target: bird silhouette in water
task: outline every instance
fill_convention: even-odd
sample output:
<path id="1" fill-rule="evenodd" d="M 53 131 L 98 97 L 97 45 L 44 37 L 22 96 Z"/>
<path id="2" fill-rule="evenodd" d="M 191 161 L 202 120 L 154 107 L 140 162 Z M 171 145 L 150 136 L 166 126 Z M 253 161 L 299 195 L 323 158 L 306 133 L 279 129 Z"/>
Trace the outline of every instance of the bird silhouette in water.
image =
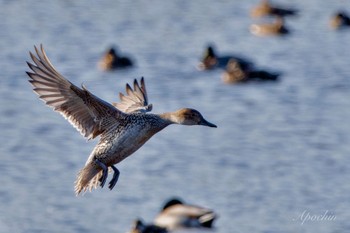
<path id="1" fill-rule="evenodd" d="M 219 56 L 212 45 L 208 45 L 205 50 L 201 60 L 197 67 L 200 70 L 209 70 L 219 68 L 225 68 L 229 60 L 233 59 L 237 61 L 241 67 L 245 70 L 249 70 L 253 69 L 254 65 L 253 62 L 252 62 L 245 58 L 233 55 Z"/>
<path id="2" fill-rule="evenodd" d="M 131 59 L 125 56 L 123 56 L 119 55 L 119 53 L 115 48 L 111 47 L 104 55 L 98 63 L 98 67 L 102 70 L 107 71 L 111 71 L 111 70 L 128 68 L 133 66 L 133 63 Z"/>
<path id="3" fill-rule="evenodd" d="M 213 223 L 217 218 L 217 214 L 213 210 L 206 208 L 194 205 L 186 204 L 180 200 L 176 198 L 169 200 L 164 206 L 162 210 L 156 217 L 154 220 L 154 223 L 156 226 L 163 227 L 170 231 L 179 229 L 190 228 L 213 228 Z"/>
<path id="4" fill-rule="evenodd" d="M 231 59 L 228 63 L 226 67 L 226 69 L 223 73 L 222 77 L 222 81 L 227 84 L 242 83 L 248 82 L 251 81 L 277 81 L 280 74 L 275 72 L 271 72 L 264 70 L 254 70 L 246 71 L 242 69 L 239 63 L 233 59 Z"/>
<path id="5" fill-rule="evenodd" d="M 285 26 L 285 20 L 281 17 L 276 17 L 274 22 L 265 24 L 252 24 L 250 27 L 250 32 L 255 35 L 258 36 L 284 36 L 290 34 L 290 30 Z"/>
<path id="6" fill-rule="evenodd" d="M 51 63 L 41 45 L 40 50 L 34 45 L 36 56 L 30 52 L 30 56 L 34 63 L 26 62 L 31 70 L 27 73 L 34 90 L 45 103 L 61 114 L 84 136 L 90 139 L 100 136 L 100 140 L 91 153 L 85 165 L 80 171 L 75 182 L 75 191 L 76 195 L 99 186 L 103 187 L 107 179 L 108 171 L 115 171 L 109 185 L 111 191 L 119 179 L 119 171 L 114 165 L 120 162 L 132 154 L 155 134 L 169 125 L 173 124 L 192 125 L 201 125 L 211 127 L 217 127 L 217 126 L 205 120 L 201 114 L 196 110 L 188 108 L 183 108 L 176 111 L 159 114 L 146 113 L 152 110 L 152 105 L 148 103 L 145 81 L 142 77 L 139 85 L 138 80 L 134 80 L 133 90 L 127 83 L 126 88 L 126 95 L 120 93 L 120 103 L 116 103 L 110 104 L 94 95 L 83 86 L 80 88 L 69 81 L 57 71 Z"/>
<path id="7" fill-rule="evenodd" d="M 272 4 L 271 4 L 269 0 L 262 0 L 260 3 L 251 10 L 251 16 L 255 18 L 267 16 L 274 16 L 283 17 L 290 16 L 294 16 L 298 14 L 298 10 L 294 9 L 276 6 Z"/>

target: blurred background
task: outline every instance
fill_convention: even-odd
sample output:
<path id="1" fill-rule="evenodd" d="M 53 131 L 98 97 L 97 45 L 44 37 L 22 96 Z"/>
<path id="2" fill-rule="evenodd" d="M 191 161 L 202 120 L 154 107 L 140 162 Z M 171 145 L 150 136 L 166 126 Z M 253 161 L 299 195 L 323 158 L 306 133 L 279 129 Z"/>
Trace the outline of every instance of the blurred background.
<path id="1" fill-rule="evenodd" d="M 315 233 L 338 233 L 350 231 L 350 144 L 350 58 L 350 30 L 332 30 L 329 25 L 330 17 L 340 9 L 350 11 L 350 2 L 343 0 L 326 1 L 310 0 L 274 0 L 275 3 L 299 9 L 299 15 L 285 19 L 291 33 L 286 36 L 260 37 L 250 34 L 249 26 L 269 19 L 251 19 L 249 12 L 259 1 L 188 1 L 184 0 L 118 1 L 111 0 L 93 1 L 2 1 L 0 8 L 0 65 L 1 69 L 0 88 L 0 231 L 33 233 L 46 232 L 125 232 L 129 230 L 134 219 L 140 217 L 146 222 L 151 222 L 167 199 L 174 196 L 181 197 L 184 201 L 213 209 L 219 215 L 213 232 L 286 233 L 304 232 Z M 218 125 L 217 129 L 202 127 L 170 126 L 155 136 L 133 155 L 117 165 L 121 173 L 117 186 L 111 192 L 107 188 L 95 190 L 80 197 L 75 197 L 73 188 L 77 172 L 83 167 L 96 141 L 86 141 L 64 118 L 47 107 L 33 92 L 25 72 L 29 70 L 25 62 L 30 60 L 28 52 L 42 43 L 55 68 L 76 85 L 84 84 L 93 93 L 110 102 L 118 101 L 118 93 L 136 78 L 145 77 L 149 98 L 155 113 L 170 111 L 183 107 L 191 107 L 200 111 L 208 121 Z M 282 72 L 278 82 L 255 82 L 233 85 L 224 84 L 221 80 L 222 70 L 200 71 L 196 68 L 208 44 L 214 44 L 218 54 L 233 54 L 247 57 L 260 67 Z M 108 73 L 98 69 L 97 64 L 107 49 L 113 45 L 135 62 L 135 67 Z M 301 215 L 306 212 L 313 216 L 323 215 L 326 211 L 337 217 L 330 221 L 307 221 L 302 224 Z"/>

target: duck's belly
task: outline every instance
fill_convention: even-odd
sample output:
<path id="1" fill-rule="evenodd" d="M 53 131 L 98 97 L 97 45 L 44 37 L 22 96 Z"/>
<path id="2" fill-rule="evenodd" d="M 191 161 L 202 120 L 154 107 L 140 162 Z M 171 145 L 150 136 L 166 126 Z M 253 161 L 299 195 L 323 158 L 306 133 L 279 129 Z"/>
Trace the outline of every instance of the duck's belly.
<path id="1" fill-rule="evenodd" d="M 96 158 L 108 166 L 116 164 L 120 162 L 132 154 L 142 146 L 147 141 L 155 134 L 144 128 L 141 129 L 136 127 L 132 129 L 129 129 L 125 132 L 123 132 L 116 137 L 109 140 L 103 140 L 97 145 L 95 149 L 94 158 Z"/>
<path id="2" fill-rule="evenodd" d="M 123 141 L 119 141 L 119 143 L 112 148 L 112 155 L 110 160 L 109 158 L 107 164 L 116 164 L 123 160 L 132 154 L 142 146 L 145 142 L 149 140 L 150 137 L 146 138 L 141 136 L 136 138 L 132 140 L 126 139 Z"/>

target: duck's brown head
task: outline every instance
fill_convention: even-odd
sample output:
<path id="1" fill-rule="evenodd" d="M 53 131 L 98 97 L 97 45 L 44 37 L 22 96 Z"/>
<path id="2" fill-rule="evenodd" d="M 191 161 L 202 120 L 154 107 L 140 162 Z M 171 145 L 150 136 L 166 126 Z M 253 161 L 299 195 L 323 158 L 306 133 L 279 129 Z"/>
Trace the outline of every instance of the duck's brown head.
<path id="1" fill-rule="evenodd" d="M 182 108 L 174 113 L 174 121 L 179 124 L 186 125 L 201 125 L 211 127 L 217 127 L 216 125 L 211 123 L 204 119 L 204 118 L 201 114 L 201 113 L 194 109 L 186 108 Z"/>

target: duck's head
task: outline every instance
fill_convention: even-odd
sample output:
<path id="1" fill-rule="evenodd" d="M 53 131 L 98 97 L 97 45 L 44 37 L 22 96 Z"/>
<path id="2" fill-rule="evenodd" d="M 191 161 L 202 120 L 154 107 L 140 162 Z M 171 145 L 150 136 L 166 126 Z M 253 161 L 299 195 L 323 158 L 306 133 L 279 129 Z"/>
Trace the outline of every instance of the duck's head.
<path id="1" fill-rule="evenodd" d="M 204 56 L 207 57 L 216 57 L 216 55 L 214 51 L 214 49 L 212 45 L 209 45 L 206 50 Z"/>
<path id="2" fill-rule="evenodd" d="M 201 114 L 201 113 L 194 109 L 186 108 L 182 108 L 174 113 L 173 115 L 173 119 L 172 120 L 176 123 L 184 125 L 201 125 L 211 127 L 217 127 L 216 125 L 211 123 L 204 119 L 204 118 Z"/>
<path id="3" fill-rule="evenodd" d="M 116 54 L 116 50 L 112 47 L 107 51 L 107 54 L 115 56 L 114 55 Z"/>
<path id="4" fill-rule="evenodd" d="M 202 57 L 201 61 L 198 65 L 197 68 L 200 70 L 206 70 L 214 68 L 217 64 L 217 57 L 214 51 L 214 49 L 212 45 L 209 45 L 206 49 Z"/>
<path id="5" fill-rule="evenodd" d="M 141 219 L 136 219 L 134 222 L 133 226 L 130 232 L 128 233 L 141 233 L 145 227 L 145 225 L 142 221 Z"/>

